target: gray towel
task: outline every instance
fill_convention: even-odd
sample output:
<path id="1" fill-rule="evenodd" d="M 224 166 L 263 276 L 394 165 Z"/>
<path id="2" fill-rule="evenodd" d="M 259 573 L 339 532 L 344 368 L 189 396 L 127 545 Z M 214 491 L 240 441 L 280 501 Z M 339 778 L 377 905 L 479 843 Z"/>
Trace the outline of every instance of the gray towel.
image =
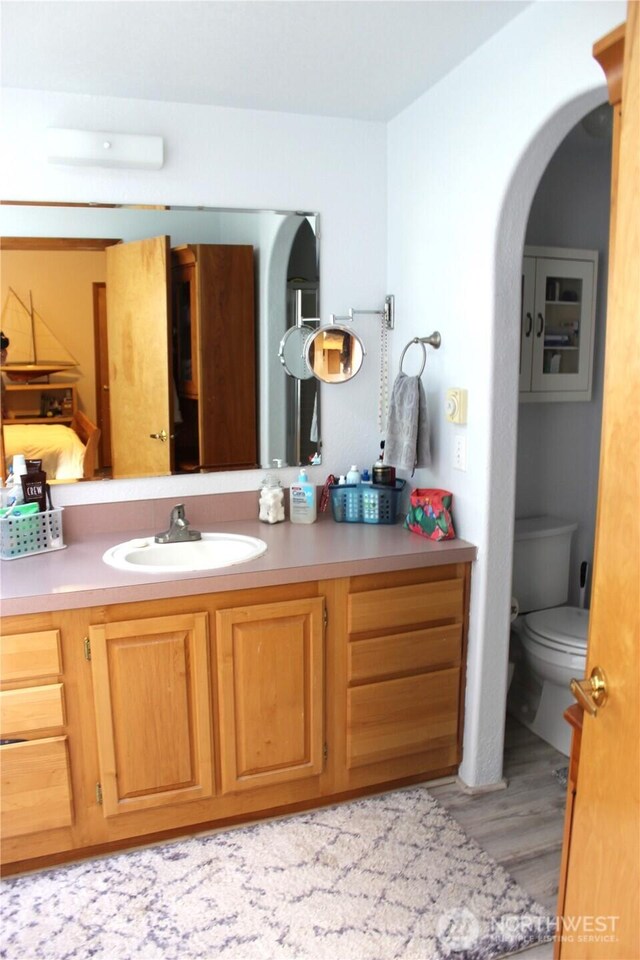
<path id="1" fill-rule="evenodd" d="M 384 457 L 385 462 L 397 468 L 414 471 L 416 466 L 425 467 L 431 464 L 429 429 L 429 420 L 425 393 L 420 376 L 408 376 L 401 372 L 397 377 L 393 386 L 390 399 Z"/>

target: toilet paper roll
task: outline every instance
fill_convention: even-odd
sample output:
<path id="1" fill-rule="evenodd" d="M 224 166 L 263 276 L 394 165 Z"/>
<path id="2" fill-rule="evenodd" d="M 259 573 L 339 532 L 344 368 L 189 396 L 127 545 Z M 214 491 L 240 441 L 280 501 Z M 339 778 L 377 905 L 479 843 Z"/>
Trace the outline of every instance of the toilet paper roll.
<path id="1" fill-rule="evenodd" d="M 519 604 L 517 598 L 513 597 L 512 596 L 511 601 L 510 622 L 513 623 L 519 614 Z"/>

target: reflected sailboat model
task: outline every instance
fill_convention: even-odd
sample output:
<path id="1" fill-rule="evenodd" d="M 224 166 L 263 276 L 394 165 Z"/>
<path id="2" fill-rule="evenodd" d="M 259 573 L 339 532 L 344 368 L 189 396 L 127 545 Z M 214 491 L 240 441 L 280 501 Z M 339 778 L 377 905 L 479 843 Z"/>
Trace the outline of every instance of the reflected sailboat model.
<path id="1" fill-rule="evenodd" d="M 10 339 L 9 358 L 0 369 L 11 381 L 28 383 L 78 366 L 78 362 L 49 328 L 43 318 L 35 309 L 31 292 L 29 296 L 30 302 L 28 307 L 10 286 L 2 311 L 1 321 L 3 334 Z"/>

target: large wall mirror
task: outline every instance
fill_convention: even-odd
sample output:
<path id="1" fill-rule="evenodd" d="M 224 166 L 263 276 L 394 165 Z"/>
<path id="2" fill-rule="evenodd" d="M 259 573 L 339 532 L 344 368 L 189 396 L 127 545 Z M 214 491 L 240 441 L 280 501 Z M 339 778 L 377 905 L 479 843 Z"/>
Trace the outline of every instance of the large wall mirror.
<path id="1" fill-rule="evenodd" d="M 289 376 L 278 356 L 283 336 L 320 314 L 318 216 L 313 213 L 100 205 L 4 203 L 0 204 L 0 262 L 2 329 L 10 341 L 2 371 L 3 442 L 7 461 L 16 451 L 41 459 L 51 479 L 134 477 L 267 467 L 277 459 L 290 466 L 321 462 L 319 381 Z M 71 438 L 70 451 L 60 452 L 57 446 Z"/>

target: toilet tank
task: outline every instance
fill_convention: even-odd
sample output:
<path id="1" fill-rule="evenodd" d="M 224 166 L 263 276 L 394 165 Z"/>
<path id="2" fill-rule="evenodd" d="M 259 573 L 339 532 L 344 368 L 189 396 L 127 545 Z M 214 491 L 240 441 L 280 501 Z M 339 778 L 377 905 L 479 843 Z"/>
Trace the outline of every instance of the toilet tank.
<path id="1" fill-rule="evenodd" d="M 541 516 L 515 520 L 512 593 L 517 600 L 522 613 L 565 604 L 568 597 L 571 540 L 573 532 L 577 529 L 577 524 L 553 516 Z"/>

